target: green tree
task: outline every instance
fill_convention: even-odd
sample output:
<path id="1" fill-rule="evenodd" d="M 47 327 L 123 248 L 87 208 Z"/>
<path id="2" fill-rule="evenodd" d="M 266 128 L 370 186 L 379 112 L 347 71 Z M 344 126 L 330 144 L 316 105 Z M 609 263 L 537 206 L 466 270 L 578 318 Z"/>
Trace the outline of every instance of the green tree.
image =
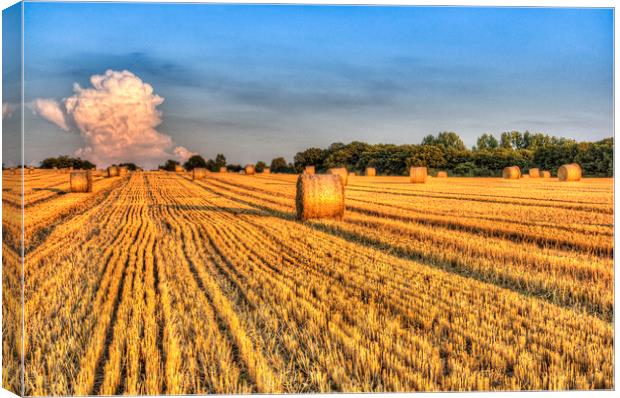
<path id="1" fill-rule="evenodd" d="M 466 149 L 465 145 L 460 137 L 457 133 L 444 131 L 445 132 L 441 132 L 435 137 L 431 135 L 426 136 L 422 141 L 422 145 L 436 145 L 444 147 L 444 149 L 449 149 L 464 150 Z"/>
<path id="2" fill-rule="evenodd" d="M 493 149 L 498 148 L 499 144 L 498 140 L 491 134 L 486 134 L 486 133 L 482 135 L 477 139 L 477 143 L 475 149 L 478 150 Z"/>
<path id="3" fill-rule="evenodd" d="M 271 160 L 270 168 L 271 172 L 276 173 L 281 173 L 288 172 L 288 165 L 286 161 L 283 157 L 278 157 Z"/>
<path id="4" fill-rule="evenodd" d="M 175 171 L 177 166 L 180 164 L 178 161 L 172 159 L 168 159 L 163 166 L 158 166 L 161 168 L 168 171 Z"/>
<path id="5" fill-rule="evenodd" d="M 327 151 L 321 150 L 323 149 L 313 147 L 297 153 L 294 158 L 294 165 L 297 172 L 301 172 L 305 167 L 309 165 L 314 165 L 318 171 L 318 169 L 324 169 L 323 164 L 324 159 L 327 155 Z"/>
<path id="6" fill-rule="evenodd" d="M 267 166 L 265 162 L 263 161 L 257 161 L 255 165 L 255 171 L 259 173 L 264 171 L 264 170 Z"/>
<path id="7" fill-rule="evenodd" d="M 197 155 L 193 155 L 184 163 L 183 167 L 187 170 L 190 171 L 194 169 L 195 168 L 206 168 L 207 166 L 205 159 L 201 156 L 196 154 Z"/>
<path id="8" fill-rule="evenodd" d="M 224 154 L 217 154 L 215 160 L 215 165 L 218 170 L 220 169 L 218 168 L 225 167 L 227 163 L 227 162 L 226 158 Z"/>

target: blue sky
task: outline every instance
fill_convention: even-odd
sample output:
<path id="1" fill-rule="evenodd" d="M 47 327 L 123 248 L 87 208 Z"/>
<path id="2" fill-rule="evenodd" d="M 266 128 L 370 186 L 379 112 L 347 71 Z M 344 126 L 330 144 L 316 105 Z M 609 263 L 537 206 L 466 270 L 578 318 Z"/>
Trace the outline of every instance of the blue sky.
<path id="1" fill-rule="evenodd" d="M 166 101 L 160 106 L 163 122 L 156 130 L 170 136 L 175 143 L 210 158 L 223 152 L 231 162 L 268 161 L 279 155 L 291 160 L 295 152 L 305 148 L 355 140 L 396 143 L 419 143 L 425 134 L 456 130 L 470 146 L 480 134 L 525 129 L 584 140 L 596 140 L 613 135 L 613 10 L 607 9 L 393 7 L 144 4 L 97 4 L 27 3 L 25 7 L 25 59 L 26 101 L 38 98 L 65 98 L 71 95 L 74 81 L 87 88 L 90 76 L 112 70 L 129 70 L 151 86 Z M 26 125 L 27 162 L 74 151 L 82 145 L 82 137 L 77 132 L 66 132 L 27 111 Z"/>

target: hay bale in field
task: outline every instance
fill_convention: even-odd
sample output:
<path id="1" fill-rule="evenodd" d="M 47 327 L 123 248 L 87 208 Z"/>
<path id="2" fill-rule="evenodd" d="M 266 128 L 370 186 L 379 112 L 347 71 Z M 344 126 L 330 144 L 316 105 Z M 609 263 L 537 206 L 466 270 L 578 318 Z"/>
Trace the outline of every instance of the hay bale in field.
<path id="1" fill-rule="evenodd" d="M 551 171 L 545 170 L 541 172 L 541 177 L 544 178 L 551 178 L 551 173 L 549 172 Z"/>
<path id="2" fill-rule="evenodd" d="M 175 165 L 175 172 L 179 173 L 184 172 L 184 168 L 180 165 Z"/>
<path id="3" fill-rule="evenodd" d="M 227 173 L 228 171 L 226 167 L 220 167 L 219 172 L 222 173 Z"/>
<path id="4" fill-rule="evenodd" d="M 445 171 L 438 171 L 436 177 L 439 178 L 447 178 L 448 176 L 447 172 Z"/>
<path id="5" fill-rule="evenodd" d="M 271 172 L 270 173 L 270 168 L 264 168 L 262 174 L 270 174 Z"/>
<path id="6" fill-rule="evenodd" d="M 579 164 L 574 163 L 572 164 L 566 164 L 561 166 L 558 170 L 558 175 L 559 181 L 563 181 L 567 182 L 570 181 L 579 181 L 582 176 L 582 170 Z"/>
<path id="7" fill-rule="evenodd" d="M 118 168 L 118 175 L 122 177 L 127 175 L 128 171 L 128 167 L 124 166 L 122 166 Z"/>
<path id="8" fill-rule="evenodd" d="M 532 178 L 540 178 L 541 176 L 540 170 L 537 168 L 533 168 L 529 169 L 529 177 Z"/>
<path id="9" fill-rule="evenodd" d="M 207 173 L 205 168 L 194 168 L 192 171 L 192 179 L 195 180 L 199 179 L 203 179 L 205 178 Z"/>
<path id="10" fill-rule="evenodd" d="M 116 166 L 109 166 L 107 169 L 107 176 L 110 177 L 114 177 L 119 176 L 119 168 Z"/>
<path id="11" fill-rule="evenodd" d="M 411 183 L 425 183 L 428 175 L 426 167 L 410 167 L 409 174 Z"/>
<path id="12" fill-rule="evenodd" d="M 343 185 L 346 186 L 348 182 L 348 173 L 347 169 L 343 167 L 338 167 L 340 168 L 332 168 L 328 169 L 327 174 L 340 176 Z"/>
<path id="13" fill-rule="evenodd" d="M 315 174 L 315 166 L 311 165 L 313 166 L 306 166 L 304 170 L 303 174 L 307 174 L 311 175 Z"/>
<path id="14" fill-rule="evenodd" d="M 92 192 L 93 182 L 93 178 L 92 171 L 89 170 L 85 171 L 72 171 L 70 174 L 70 192 L 78 192 L 87 193 Z"/>
<path id="15" fill-rule="evenodd" d="M 255 168 L 256 167 L 252 164 L 249 164 L 244 167 L 245 175 L 254 175 L 256 171 Z"/>
<path id="16" fill-rule="evenodd" d="M 341 219 L 344 215 L 344 187 L 340 175 L 324 175 L 302 174 L 297 178 L 296 191 L 296 214 L 298 219 L 305 220 L 316 218 L 336 218 Z"/>
<path id="17" fill-rule="evenodd" d="M 517 166 L 512 166 L 508 167 L 505 167 L 503 170 L 502 175 L 504 179 L 519 179 L 521 176 L 521 172 L 519 167 Z"/>
<path id="18" fill-rule="evenodd" d="M 373 167 L 367 167 L 365 173 L 366 176 L 372 177 L 376 176 L 376 169 Z"/>

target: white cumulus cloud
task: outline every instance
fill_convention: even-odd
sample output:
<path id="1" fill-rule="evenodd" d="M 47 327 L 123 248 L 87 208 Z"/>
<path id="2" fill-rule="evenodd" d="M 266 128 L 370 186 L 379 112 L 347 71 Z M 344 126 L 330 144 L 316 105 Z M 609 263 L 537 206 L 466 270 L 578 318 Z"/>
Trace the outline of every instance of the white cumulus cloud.
<path id="1" fill-rule="evenodd" d="M 174 147 L 171 137 L 156 130 L 162 121 L 162 112 L 156 108 L 164 102 L 164 98 L 154 94 L 152 86 L 129 71 L 116 71 L 108 70 L 104 74 L 91 76 L 90 80 L 92 87 L 84 88 L 74 83 L 74 94 L 63 101 L 64 109 L 56 102 L 56 107 L 48 100 L 37 99 L 33 104 L 38 104 L 37 113 L 65 130 L 74 125 L 84 141 L 84 146 L 74 153 L 101 166 L 123 162 L 132 162 L 151 167 L 169 158 L 186 159 L 193 154 L 183 147 Z M 60 110 L 63 118 L 58 117 L 55 110 Z M 39 110 L 41 104 L 46 105 Z"/>

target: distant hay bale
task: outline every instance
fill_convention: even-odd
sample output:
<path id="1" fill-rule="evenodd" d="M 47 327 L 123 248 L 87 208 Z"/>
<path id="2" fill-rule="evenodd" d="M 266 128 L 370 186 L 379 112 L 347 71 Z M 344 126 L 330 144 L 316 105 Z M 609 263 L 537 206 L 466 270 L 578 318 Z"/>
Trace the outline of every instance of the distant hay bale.
<path id="1" fill-rule="evenodd" d="M 376 175 L 376 169 L 373 167 L 367 167 L 366 170 L 365 175 L 371 177 L 377 176 Z"/>
<path id="2" fill-rule="evenodd" d="M 303 220 L 318 218 L 336 218 L 341 219 L 344 215 L 344 187 L 340 175 L 324 175 L 302 174 L 297 178 L 296 193 L 296 214 L 298 219 Z"/>
<path id="3" fill-rule="evenodd" d="M 219 172 L 222 173 L 227 173 L 227 168 L 225 167 L 220 167 Z"/>
<path id="4" fill-rule="evenodd" d="M 262 173 L 265 174 L 269 174 L 271 173 L 270 168 L 264 168 Z"/>
<path id="5" fill-rule="evenodd" d="M 343 167 L 338 167 L 340 168 L 332 168 L 328 169 L 327 174 L 340 176 L 341 179 L 344 186 L 346 186 L 348 182 L 348 173 L 347 169 Z"/>
<path id="6" fill-rule="evenodd" d="M 184 168 L 180 165 L 175 165 L 175 172 L 180 173 L 184 171 Z"/>
<path id="7" fill-rule="evenodd" d="M 537 168 L 533 168 L 529 169 L 529 174 L 530 178 L 540 178 L 541 176 L 540 170 Z"/>
<path id="8" fill-rule="evenodd" d="M 245 166 L 244 170 L 246 175 L 254 175 L 256 171 L 255 168 L 256 167 L 252 164 L 249 164 Z"/>
<path id="9" fill-rule="evenodd" d="M 89 170 L 85 171 L 72 171 L 70 174 L 70 192 L 76 192 L 87 193 L 92 192 L 93 182 L 93 178 L 92 171 Z"/>
<path id="10" fill-rule="evenodd" d="M 571 181 L 579 181 L 582 176 L 582 170 L 579 164 L 574 163 L 572 164 L 566 164 L 561 166 L 558 170 L 558 175 L 559 181 L 564 181 L 568 182 Z"/>
<path id="11" fill-rule="evenodd" d="M 193 180 L 204 179 L 206 176 L 207 172 L 205 168 L 194 168 L 192 171 L 192 178 Z"/>
<path id="12" fill-rule="evenodd" d="M 409 174 L 411 184 L 412 183 L 425 183 L 427 178 L 427 168 L 425 167 L 410 167 Z"/>
<path id="13" fill-rule="evenodd" d="M 303 173 L 306 174 L 312 175 L 315 174 L 315 166 L 311 165 L 313 166 L 306 166 Z"/>
<path id="14" fill-rule="evenodd" d="M 119 168 L 116 166 L 109 166 L 107 169 L 107 176 L 110 177 L 114 177 L 119 176 Z"/>
<path id="15" fill-rule="evenodd" d="M 127 175 L 128 171 L 128 167 L 124 166 L 122 166 L 118 168 L 118 175 L 122 177 Z"/>
<path id="16" fill-rule="evenodd" d="M 517 166 L 512 166 L 508 167 L 505 167 L 503 170 L 502 175 L 504 179 L 519 179 L 521 176 L 521 172 L 519 167 Z"/>
<path id="17" fill-rule="evenodd" d="M 438 171 L 436 177 L 439 178 L 447 178 L 448 176 L 447 172 L 445 171 Z"/>
<path id="18" fill-rule="evenodd" d="M 551 171 L 545 170 L 541 172 L 541 177 L 544 178 L 551 178 L 551 173 L 549 172 Z"/>

